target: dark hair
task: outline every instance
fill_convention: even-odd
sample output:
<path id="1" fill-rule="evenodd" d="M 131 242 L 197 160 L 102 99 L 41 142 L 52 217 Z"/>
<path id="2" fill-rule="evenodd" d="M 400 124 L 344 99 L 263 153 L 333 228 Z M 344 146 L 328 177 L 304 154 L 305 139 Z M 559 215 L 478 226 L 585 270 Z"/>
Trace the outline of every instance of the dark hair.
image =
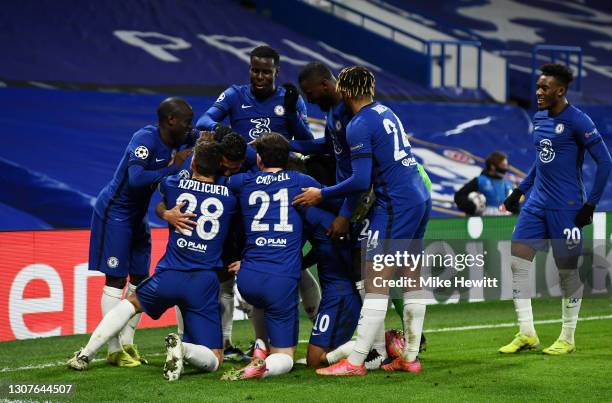
<path id="1" fill-rule="evenodd" d="M 305 161 L 303 157 L 300 157 L 294 154 L 290 154 L 288 159 L 288 163 L 287 164 L 286 169 L 291 170 L 302 173 L 306 173 L 306 166 Z"/>
<path id="2" fill-rule="evenodd" d="M 494 151 L 487 157 L 485 161 L 485 165 L 487 170 L 493 165 L 497 167 L 500 167 L 499 166 L 503 160 L 507 160 L 507 156 L 505 153 L 498 151 Z"/>
<path id="3" fill-rule="evenodd" d="M 215 142 L 209 141 L 202 141 L 197 143 L 194 149 L 194 155 L 193 157 L 195 172 L 201 175 L 210 176 L 215 175 L 221 163 L 222 151 L 220 145 Z"/>
<path id="4" fill-rule="evenodd" d="M 242 136 L 235 132 L 230 132 L 225 134 L 219 142 L 224 157 L 231 161 L 239 161 L 245 159 L 246 149 L 247 145 L 245 140 Z"/>
<path id="5" fill-rule="evenodd" d="M 306 81 L 313 79 L 322 79 L 320 80 L 328 79 L 332 79 L 333 75 L 330 69 L 323 63 L 318 61 L 314 61 L 309 63 L 303 67 L 299 74 L 298 78 L 298 82 Z"/>
<path id="6" fill-rule="evenodd" d="M 263 164 L 266 168 L 281 168 L 285 169 L 287 167 L 289 155 L 289 143 L 283 136 L 277 133 L 272 132 L 270 133 L 266 133 L 258 137 L 255 141 L 255 148 L 260 157 Z"/>
<path id="7" fill-rule="evenodd" d="M 274 49 L 267 45 L 263 45 L 255 48 L 251 51 L 250 56 L 251 60 L 253 57 L 266 58 L 272 58 L 274 61 L 274 65 L 277 66 L 279 65 L 280 57 L 279 53 Z"/>
<path id="8" fill-rule="evenodd" d="M 181 98 L 177 97 L 169 97 L 160 103 L 157 109 L 158 122 L 166 121 L 170 116 L 184 115 L 192 111 L 191 105 Z"/>
<path id="9" fill-rule="evenodd" d="M 375 82 L 374 76 L 367 68 L 360 66 L 355 66 L 351 67 L 346 67 L 339 73 L 336 87 L 339 92 L 344 92 L 349 98 L 356 99 L 366 96 L 374 96 Z"/>
<path id="10" fill-rule="evenodd" d="M 567 66 L 560 64 L 546 64 L 540 67 L 542 75 L 549 76 L 553 77 L 566 88 L 568 88 L 570 83 L 573 81 L 573 74 L 571 70 Z"/>

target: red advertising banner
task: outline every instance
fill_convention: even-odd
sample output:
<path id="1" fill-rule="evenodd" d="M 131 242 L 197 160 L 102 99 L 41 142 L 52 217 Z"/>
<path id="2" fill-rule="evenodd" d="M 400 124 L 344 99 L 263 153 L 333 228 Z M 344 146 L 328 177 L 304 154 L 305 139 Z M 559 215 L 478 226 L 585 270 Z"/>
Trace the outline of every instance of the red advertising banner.
<path id="1" fill-rule="evenodd" d="M 91 333 L 102 318 L 100 302 L 104 281 L 104 274 L 88 270 L 89 230 L 58 230 L 56 231 L 36 231 L 0 232 L 0 341 L 85 333 Z M 164 252 L 167 239 L 167 229 L 152 229 L 152 273 L 155 265 Z M 176 324 L 175 312 L 171 308 L 157 322 L 143 314 L 139 327 L 158 327 Z"/>

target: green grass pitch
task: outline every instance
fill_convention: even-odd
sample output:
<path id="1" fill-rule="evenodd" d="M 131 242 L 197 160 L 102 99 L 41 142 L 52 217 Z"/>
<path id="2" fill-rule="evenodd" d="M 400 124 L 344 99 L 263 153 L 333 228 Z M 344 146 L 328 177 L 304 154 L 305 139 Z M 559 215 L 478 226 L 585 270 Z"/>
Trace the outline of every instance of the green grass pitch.
<path id="1" fill-rule="evenodd" d="M 498 348 L 512 339 L 517 327 L 504 325 L 515 321 L 512 301 L 502 301 L 428 306 L 425 326 L 429 349 L 421 355 L 423 370 L 422 374 L 371 372 L 365 377 L 327 378 L 316 376 L 313 370 L 297 364 L 291 373 L 276 378 L 238 382 L 219 381 L 222 372 L 235 364 L 225 363 L 221 371 L 210 374 L 199 373 L 189 367 L 179 381 L 170 383 L 163 379 L 161 369 L 164 359 L 163 338 L 172 328 L 138 330 L 136 340 L 142 353 L 149 358 L 151 364 L 131 369 L 117 368 L 106 365 L 102 351 L 87 372 L 68 371 L 64 362 L 88 339 L 85 335 L 0 343 L 0 399 L 28 401 L 154 401 L 177 402 L 218 401 L 324 401 L 345 402 L 376 401 L 381 402 L 418 400 L 427 401 L 611 401 L 612 391 L 612 299 L 603 298 L 583 300 L 581 317 L 589 320 L 579 321 L 576 336 L 577 352 L 568 356 L 554 357 L 545 356 L 538 350 L 505 357 L 496 352 Z M 70 396 L 8 395 L 9 383 L 75 384 L 75 390 Z M 560 319 L 560 300 L 533 300 L 535 321 L 549 322 Z M 560 323 L 535 323 L 543 347 L 550 345 L 560 333 Z M 234 324 L 234 341 L 244 349 L 252 339 L 252 330 L 246 320 Z M 308 339 L 310 322 L 302 316 L 300 339 Z M 389 310 L 386 328 L 401 326 L 395 313 Z M 296 358 L 304 357 L 306 344 L 300 343 Z"/>

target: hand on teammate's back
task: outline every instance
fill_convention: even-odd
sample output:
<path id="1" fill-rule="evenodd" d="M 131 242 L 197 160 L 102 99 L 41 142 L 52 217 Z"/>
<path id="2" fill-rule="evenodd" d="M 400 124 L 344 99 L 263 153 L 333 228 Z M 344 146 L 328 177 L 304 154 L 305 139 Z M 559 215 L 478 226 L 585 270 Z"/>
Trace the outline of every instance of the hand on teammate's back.
<path id="1" fill-rule="evenodd" d="M 198 216 L 191 212 L 182 212 L 181 210 L 184 206 L 186 202 L 181 202 L 176 205 L 171 209 L 164 211 L 162 219 L 163 219 L 173 226 L 182 233 L 185 231 L 190 231 L 196 226 L 196 222 L 190 220 L 190 218 Z"/>
<path id="2" fill-rule="evenodd" d="M 286 83 L 282 85 L 286 91 L 284 97 L 284 109 L 287 114 L 295 114 L 297 111 L 297 105 L 299 93 L 297 88 L 294 84 L 290 83 Z"/>
<path id="3" fill-rule="evenodd" d="M 292 202 L 292 205 L 296 206 L 305 207 L 309 207 L 318 204 L 322 201 L 321 189 L 313 187 L 309 187 L 307 188 L 303 188 L 301 189 L 303 193 L 300 194 L 295 197 Z"/>
<path id="4" fill-rule="evenodd" d="M 185 149 L 177 152 L 172 160 L 169 165 L 173 164 L 177 166 L 177 167 L 181 167 L 185 161 L 192 152 L 191 148 L 187 149 Z"/>

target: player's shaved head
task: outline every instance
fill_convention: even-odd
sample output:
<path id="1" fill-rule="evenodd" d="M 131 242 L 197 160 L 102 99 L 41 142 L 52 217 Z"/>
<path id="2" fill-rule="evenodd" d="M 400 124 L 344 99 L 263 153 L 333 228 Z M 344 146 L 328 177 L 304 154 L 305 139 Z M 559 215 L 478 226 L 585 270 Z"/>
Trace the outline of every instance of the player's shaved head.
<path id="1" fill-rule="evenodd" d="M 309 63 L 303 67 L 299 74 L 298 78 L 298 82 L 313 80 L 329 80 L 333 78 L 333 75 L 330 69 L 323 63 L 318 61 L 314 61 Z"/>
<path id="2" fill-rule="evenodd" d="M 267 168 L 281 168 L 285 169 L 287 167 L 289 155 L 289 142 L 281 135 L 277 133 L 271 132 L 262 135 L 255 140 L 255 147 L 263 165 Z"/>
<path id="3" fill-rule="evenodd" d="M 169 117 L 174 116 L 184 116 L 193 113 L 191 105 L 181 98 L 177 97 L 169 97 L 160 103 L 157 110 L 158 120 L 160 123 L 166 121 Z"/>
<path id="4" fill-rule="evenodd" d="M 374 75 L 366 68 L 362 66 L 345 67 L 338 75 L 337 90 L 342 93 L 348 98 L 353 99 L 358 99 L 364 97 L 374 97 L 375 83 Z"/>

